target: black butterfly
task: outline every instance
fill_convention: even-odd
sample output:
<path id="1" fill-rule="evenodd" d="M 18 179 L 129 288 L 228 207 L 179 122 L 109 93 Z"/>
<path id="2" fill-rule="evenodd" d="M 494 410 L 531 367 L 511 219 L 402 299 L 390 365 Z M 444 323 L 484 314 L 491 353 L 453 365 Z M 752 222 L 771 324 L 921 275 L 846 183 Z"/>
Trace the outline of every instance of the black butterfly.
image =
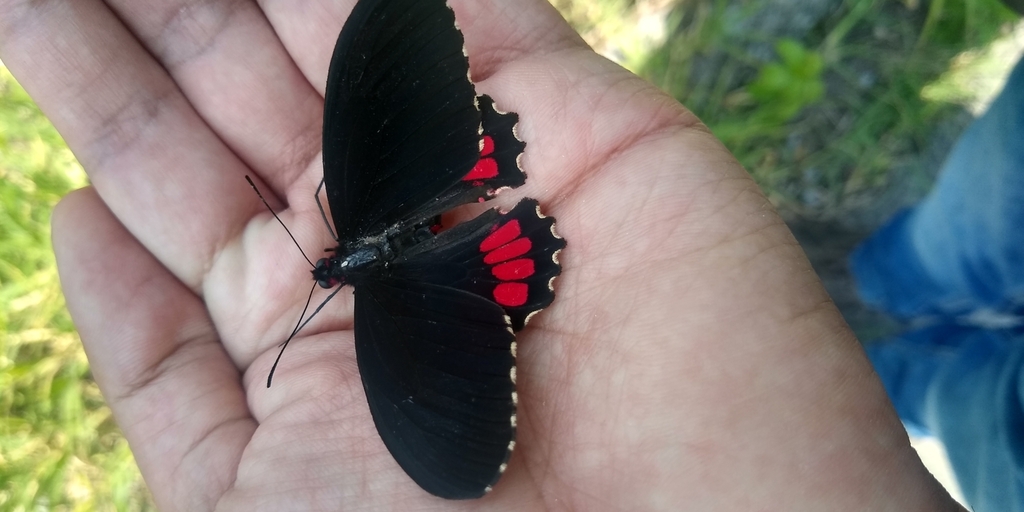
<path id="1" fill-rule="evenodd" d="M 553 300 L 552 280 L 561 272 L 556 253 L 566 245 L 554 232 L 554 220 L 540 215 L 536 200 L 525 199 L 505 214 L 494 209 L 442 232 L 439 215 L 461 204 L 488 201 L 499 189 L 521 186 L 526 179 L 517 162 L 526 144 L 516 137 L 517 114 L 497 112 L 488 96 L 477 96 L 469 76 L 469 63 L 453 12 L 443 0 L 359 0 L 341 32 L 331 61 L 327 85 L 323 135 L 324 184 L 339 246 L 317 263 L 312 276 L 323 287 L 354 285 L 356 357 L 376 430 L 398 463 L 418 485 L 434 495 L 454 499 L 476 498 L 488 492 L 504 471 L 514 445 L 517 406 L 514 332 Z"/>

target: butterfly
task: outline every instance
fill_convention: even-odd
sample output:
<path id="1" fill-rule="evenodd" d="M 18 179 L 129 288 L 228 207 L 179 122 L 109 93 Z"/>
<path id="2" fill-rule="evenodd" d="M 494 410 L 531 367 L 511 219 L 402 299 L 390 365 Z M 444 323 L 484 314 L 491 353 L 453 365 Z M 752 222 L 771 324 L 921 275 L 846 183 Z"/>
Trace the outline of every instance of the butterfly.
<path id="1" fill-rule="evenodd" d="M 462 204 L 486 202 L 502 189 L 518 187 L 526 181 L 518 162 L 526 145 L 516 135 L 518 115 L 497 110 L 489 96 L 478 96 L 469 77 L 469 63 L 453 12 L 444 0 L 359 0 L 339 35 L 330 65 L 325 98 L 323 137 L 323 182 L 338 245 L 312 271 L 314 280 L 323 288 L 354 287 L 354 329 L 357 364 L 371 414 L 380 437 L 401 468 L 426 492 L 448 499 L 477 498 L 489 491 L 505 470 L 516 441 L 516 332 L 554 299 L 553 280 L 561 271 L 557 256 L 566 243 L 554 231 L 554 219 L 541 215 L 537 200 L 524 199 L 506 213 L 493 208 L 470 220 L 443 230 L 440 215 Z"/>

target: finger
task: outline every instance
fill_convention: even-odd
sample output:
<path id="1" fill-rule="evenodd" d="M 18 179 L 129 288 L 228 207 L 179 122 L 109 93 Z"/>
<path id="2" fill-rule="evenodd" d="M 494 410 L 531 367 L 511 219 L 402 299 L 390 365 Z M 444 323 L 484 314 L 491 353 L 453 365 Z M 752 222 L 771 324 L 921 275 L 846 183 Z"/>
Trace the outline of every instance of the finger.
<path id="1" fill-rule="evenodd" d="M 546 53 L 573 46 L 586 47 L 583 42 L 550 4 L 543 0 L 449 0 L 464 34 L 475 80 L 483 80 L 495 72 L 503 63 L 531 55 Z M 356 0 L 336 2 L 277 0 L 260 0 L 261 7 L 287 50 L 308 80 L 322 95 L 326 84 L 327 72 L 335 41 Z"/>
<path id="2" fill-rule="evenodd" d="M 257 424 L 248 411 L 238 372 L 222 349 L 201 300 L 159 264 L 121 225 L 90 187 L 64 197 L 53 215 L 53 239 L 62 285 L 69 309 L 82 338 L 94 376 L 125 435 L 161 510 L 210 510 L 234 480 L 238 461 Z"/>
<path id="3" fill-rule="evenodd" d="M 451 4 L 459 17 L 459 24 L 464 33 L 470 56 L 473 79 L 478 82 L 484 81 L 504 68 L 507 64 L 526 59 L 531 59 L 573 48 L 589 49 L 580 37 L 564 20 L 551 4 L 544 0 L 490 0 L 484 1 L 462 0 L 452 0 Z"/>
<path id="4" fill-rule="evenodd" d="M 262 176 L 280 196 L 290 183 L 314 161 L 319 153 L 323 99 L 299 71 L 257 5 L 249 1 L 107 0 L 112 9 L 167 71 L 199 114 L 230 148 Z"/>
<path id="5" fill-rule="evenodd" d="M 346 0 L 327 2 L 320 0 L 258 0 L 261 8 L 282 44 L 306 79 L 322 97 L 325 92 L 328 69 L 335 43 L 344 23 L 355 4 L 355 0 Z"/>
<path id="6" fill-rule="evenodd" d="M 35 2 L 24 0 L 0 0 L 0 56 L 53 122 L 90 175 L 98 193 L 130 232 L 179 278 L 197 291 L 217 251 L 228 243 L 261 206 L 243 180 L 247 167 L 222 143 L 190 106 L 169 76 L 108 9 L 97 0 L 78 0 L 74 2 Z"/>

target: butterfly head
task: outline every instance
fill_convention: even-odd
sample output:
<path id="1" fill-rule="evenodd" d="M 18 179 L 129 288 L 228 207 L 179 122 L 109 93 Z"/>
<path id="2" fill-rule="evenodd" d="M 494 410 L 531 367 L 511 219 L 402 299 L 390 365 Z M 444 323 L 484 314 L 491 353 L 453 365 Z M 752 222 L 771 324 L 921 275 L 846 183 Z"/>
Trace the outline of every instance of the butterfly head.
<path id="1" fill-rule="evenodd" d="M 339 267 L 337 257 L 323 258 L 318 260 L 312 272 L 313 278 L 320 287 L 327 289 L 333 288 L 337 286 L 345 284 L 344 276 L 338 272 Z"/>

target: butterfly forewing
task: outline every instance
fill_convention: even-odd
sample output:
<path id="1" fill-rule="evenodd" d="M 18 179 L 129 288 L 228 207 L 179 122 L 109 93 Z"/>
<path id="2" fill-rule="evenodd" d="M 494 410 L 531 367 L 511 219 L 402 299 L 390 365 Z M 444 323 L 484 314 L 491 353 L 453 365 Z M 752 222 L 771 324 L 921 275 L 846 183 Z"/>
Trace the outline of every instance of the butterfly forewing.
<path id="1" fill-rule="evenodd" d="M 357 360 L 373 419 L 385 445 L 408 475 L 428 492 L 451 500 L 481 497 L 500 476 L 508 457 L 514 435 L 513 336 L 501 306 L 473 294 L 449 287 L 397 278 L 383 278 L 358 285 L 355 294 L 355 331 Z"/>
<path id="2" fill-rule="evenodd" d="M 482 134 L 480 158 L 472 168 L 434 203 L 427 205 L 415 216 L 425 218 L 434 212 L 446 210 L 459 205 L 472 202 L 490 200 L 501 188 L 515 188 L 525 184 L 526 176 L 519 166 L 519 159 L 526 145 L 518 136 L 516 130 L 519 115 L 512 112 L 505 113 L 497 111 L 490 96 L 482 95 L 477 98 L 481 113 Z"/>
<path id="3" fill-rule="evenodd" d="M 463 52 L 463 37 L 455 27 L 454 15 L 443 0 L 362 0 L 356 5 L 339 38 L 330 67 L 326 94 L 323 140 L 324 178 L 329 204 L 339 240 L 349 240 L 378 233 L 400 221 L 409 220 L 413 212 L 433 202 L 460 181 L 479 160 L 480 114 L 476 106 L 474 88 L 468 77 L 468 61 Z"/>

